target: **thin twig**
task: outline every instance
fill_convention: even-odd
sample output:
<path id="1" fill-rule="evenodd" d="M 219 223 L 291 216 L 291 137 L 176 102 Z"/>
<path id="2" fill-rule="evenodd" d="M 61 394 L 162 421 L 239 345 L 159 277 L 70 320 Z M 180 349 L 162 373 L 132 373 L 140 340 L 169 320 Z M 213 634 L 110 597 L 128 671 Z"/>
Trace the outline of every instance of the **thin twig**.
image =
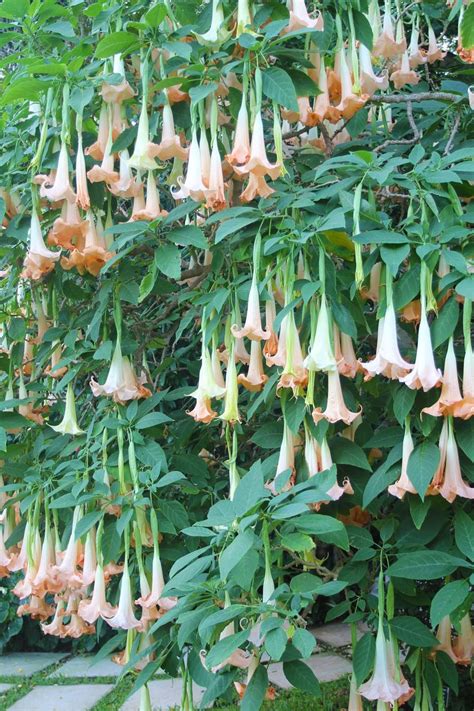
<path id="1" fill-rule="evenodd" d="M 451 150 L 456 134 L 459 128 L 461 117 L 461 113 L 458 111 L 455 118 L 451 131 L 448 141 L 444 150 L 443 155 L 448 155 Z"/>
<path id="2" fill-rule="evenodd" d="M 387 147 L 391 145 L 412 145 L 418 142 L 422 135 L 415 123 L 413 115 L 413 108 L 410 101 L 407 105 L 407 117 L 411 128 L 413 132 L 413 137 L 409 139 L 389 139 L 385 141 L 373 150 L 377 153 L 383 150 Z"/>

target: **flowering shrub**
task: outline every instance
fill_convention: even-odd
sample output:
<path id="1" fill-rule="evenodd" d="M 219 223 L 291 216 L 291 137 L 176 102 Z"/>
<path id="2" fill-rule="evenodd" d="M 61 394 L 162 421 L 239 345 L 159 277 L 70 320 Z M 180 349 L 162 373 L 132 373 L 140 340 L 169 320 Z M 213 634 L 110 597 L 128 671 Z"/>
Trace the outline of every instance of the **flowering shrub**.
<path id="1" fill-rule="evenodd" d="M 317 695 L 319 683 L 305 662 L 317 644 L 307 626 L 312 617 L 343 620 L 352 627 L 354 671 L 350 685 L 350 711 L 376 701 L 378 710 L 409 704 L 416 709 L 444 708 L 447 690 L 458 693 L 458 665 L 469 666 L 474 649 L 471 620 L 474 524 L 469 503 L 474 497 L 474 357 L 472 347 L 474 149 L 468 139 L 473 126 L 469 63 L 474 61 L 474 4 L 367 0 L 196 2 L 2 1 L 2 176 L 0 414 L 0 577 L 17 573 L 18 615 L 40 620 L 43 633 L 69 639 L 114 630 L 102 649 L 135 674 L 144 709 L 149 707 L 147 682 L 158 668 L 185 677 L 182 709 L 192 709 L 192 681 L 206 688 L 203 704 L 239 693 L 243 711 L 254 711 L 277 692 L 268 684 L 267 663 L 279 659 L 291 685 Z"/>

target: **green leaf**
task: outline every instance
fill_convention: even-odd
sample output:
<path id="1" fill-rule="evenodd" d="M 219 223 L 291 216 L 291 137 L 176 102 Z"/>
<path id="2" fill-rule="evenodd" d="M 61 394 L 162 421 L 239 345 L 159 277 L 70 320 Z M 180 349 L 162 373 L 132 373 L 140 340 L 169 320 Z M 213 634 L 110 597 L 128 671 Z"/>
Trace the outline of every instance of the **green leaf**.
<path id="1" fill-rule="evenodd" d="M 167 10 L 165 4 L 156 4 L 148 10 L 142 18 L 149 27 L 154 28 L 158 28 L 167 15 Z"/>
<path id="2" fill-rule="evenodd" d="M 116 54 L 126 54 L 138 48 L 140 43 L 137 35 L 126 31 L 116 31 L 108 34 L 98 42 L 95 53 L 98 58 L 102 59 L 110 57 Z"/>
<path id="3" fill-rule="evenodd" d="M 148 428 L 163 424 L 164 423 L 173 421 L 172 419 L 163 413 L 159 412 L 152 412 L 147 414 L 143 417 L 135 424 L 135 428 L 139 430 Z"/>
<path id="4" fill-rule="evenodd" d="M 281 544 L 283 547 L 296 552 L 301 551 L 310 551 L 315 547 L 315 543 L 309 535 L 301 533 L 290 533 L 283 536 L 281 540 Z"/>
<path id="5" fill-rule="evenodd" d="M 29 5 L 30 5 L 29 0 L 3 0 L 0 6 L 0 17 L 9 19 L 22 18 L 26 17 L 28 15 Z"/>
<path id="6" fill-rule="evenodd" d="M 87 106 L 92 100 L 94 96 L 94 87 L 91 85 L 84 86 L 78 86 L 73 89 L 70 95 L 69 104 L 73 108 L 75 112 L 81 114 L 85 106 Z"/>
<path id="7" fill-rule="evenodd" d="M 469 275 L 471 276 L 465 278 L 459 282 L 456 286 L 456 292 L 460 295 L 470 300 L 474 300 L 474 275 Z"/>
<path id="8" fill-rule="evenodd" d="M 434 349 L 436 348 L 449 339 L 454 332 L 459 318 L 459 305 L 455 297 L 453 296 L 445 303 L 438 316 L 431 325 L 431 333 L 432 345 Z"/>
<path id="9" fill-rule="evenodd" d="M 362 684 L 367 678 L 373 667 L 375 656 L 375 637 L 370 633 L 366 633 L 357 641 L 353 656 L 353 667 L 356 680 L 358 685 Z"/>
<path id="10" fill-rule="evenodd" d="M 3 92 L 0 101 L 0 105 L 5 106 L 20 101 L 30 100 L 31 101 L 37 100 L 43 92 L 46 92 L 50 85 L 50 83 L 33 78 L 20 78 L 15 81 L 6 87 Z"/>
<path id="11" fill-rule="evenodd" d="M 155 251 L 155 263 L 160 271 L 171 279 L 178 280 L 181 274 L 181 254 L 179 248 L 172 244 L 162 244 Z"/>
<path id="12" fill-rule="evenodd" d="M 256 221 L 260 217 L 252 216 L 247 217 L 239 217 L 226 220 L 220 224 L 215 235 L 215 244 L 219 243 L 229 235 L 238 233 L 243 228 Z"/>
<path id="13" fill-rule="evenodd" d="M 470 4 L 466 9 L 462 19 L 460 31 L 462 40 L 462 45 L 465 49 L 469 50 L 474 48 L 474 5 Z"/>
<path id="14" fill-rule="evenodd" d="M 290 398 L 285 401 L 284 408 L 285 419 L 292 432 L 297 435 L 304 417 L 306 406 L 304 398 Z"/>
<path id="15" fill-rule="evenodd" d="M 265 649 L 272 660 L 278 661 L 282 656 L 285 650 L 288 640 L 286 632 L 280 627 L 269 631 L 265 637 Z"/>
<path id="16" fill-rule="evenodd" d="M 288 73 L 294 85 L 298 97 L 302 97 L 306 96 L 310 97 L 314 97 L 321 93 L 321 92 L 317 84 L 303 71 L 289 68 Z"/>
<path id="17" fill-rule="evenodd" d="M 7 450 L 7 441 L 6 430 L 2 427 L 0 427 L 0 451 L 6 452 Z"/>
<path id="18" fill-rule="evenodd" d="M 298 628 L 295 632 L 291 640 L 293 645 L 300 653 L 303 658 L 307 658 L 310 657 L 316 646 L 316 640 L 309 630 L 301 628 Z"/>
<path id="19" fill-rule="evenodd" d="M 436 627 L 443 618 L 452 612 L 463 603 L 469 593 L 469 584 L 467 580 L 456 580 L 446 584 L 439 590 L 435 594 L 431 602 L 430 613 L 430 620 L 433 627 Z"/>
<path id="20" fill-rule="evenodd" d="M 371 27 L 366 15 L 359 11 L 354 9 L 353 11 L 353 16 L 355 31 L 356 38 L 370 50 L 372 50 L 373 42 L 373 35 Z"/>
<path id="21" fill-rule="evenodd" d="M 192 87 L 189 91 L 189 95 L 194 103 L 198 103 L 217 90 L 218 86 L 215 82 L 210 82 L 210 83 Z"/>
<path id="22" fill-rule="evenodd" d="M 97 523 L 102 519 L 103 515 L 103 511 L 94 511 L 96 512 L 91 512 L 82 517 L 78 522 L 75 529 L 75 540 L 77 540 L 85 534 Z"/>
<path id="23" fill-rule="evenodd" d="M 206 657 L 206 666 L 209 668 L 213 667 L 222 663 L 236 651 L 247 639 L 249 634 L 249 630 L 242 630 L 242 631 L 219 640 L 210 650 Z"/>
<path id="24" fill-rule="evenodd" d="M 318 596 L 333 597 L 338 594 L 347 587 L 348 583 L 342 580 L 338 581 L 334 580 L 323 584 L 318 588 L 316 592 Z"/>
<path id="25" fill-rule="evenodd" d="M 456 515 L 454 521 L 454 527 L 456 544 L 460 551 L 472 561 L 474 561 L 474 521 L 466 511 L 459 510 Z"/>
<path id="26" fill-rule="evenodd" d="M 287 72 L 279 68 L 274 66 L 262 72 L 262 87 L 264 95 L 268 98 L 273 100 L 280 105 L 290 110 L 299 111 L 297 96 L 293 82 Z"/>
<path id="27" fill-rule="evenodd" d="M 261 708 L 265 698 L 268 685 L 268 677 L 266 668 L 260 664 L 257 668 L 250 681 L 240 704 L 240 711 L 259 711 Z"/>
<path id="28" fill-rule="evenodd" d="M 237 517 L 242 516 L 255 506 L 256 503 L 262 499 L 268 498 L 270 492 L 264 486 L 264 479 L 261 465 L 259 461 L 252 466 L 252 468 L 242 479 L 236 489 L 233 500 L 233 505 Z"/>
<path id="29" fill-rule="evenodd" d="M 315 535 L 325 542 L 333 544 L 344 550 L 349 550 L 349 542 L 347 532 L 343 523 L 332 516 L 313 513 L 299 516 L 294 522 L 295 526 L 300 530 L 311 535 Z"/>
<path id="30" fill-rule="evenodd" d="M 360 234 L 353 236 L 353 240 L 360 244 L 375 244 L 379 245 L 384 244 L 404 244 L 408 242 L 407 238 L 404 234 L 386 230 L 370 230 L 372 231 L 361 232 Z"/>
<path id="31" fill-rule="evenodd" d="M 434 634 L 416 617 L 408 616 L 401 616 L 393 618 L 390 622 L 390 626 L 397 639 L 408 644 L 418 647 L 433 647 L 437 645 L 438 641 Z"/>
<path id="32" fill-rule="evenodd" d="M 407 473 L 410 480 L 416 490 L 423 500 L 427 489 L 427 488 L 438 468 L 440 460 L 440 451 L 438 446 L 432 442 L 425 440 L 419 445 L 417 445 L 410 455 L 407 467 Z"/>
<path id="33" fill-rule="evenodd" d="M 255 535 L 250 529 L 246 529 L 243 533 L 239 533 L 229 546 L 225 548 L 220 557 L 219 562 L 219 566 L 221 577 L 225 580 L 233 569 L 240 561 L 243 557 L 256 543 Z"/>
<path id="34" fill-rule="evenodd" d="M 471 462 L 474 462 L 474 419 L 472 418 L 466 421 L 456 421 L 456 438 L 458 445 Z"/>
<path id="35" fill-rule="evenodd" d="M 201 229 L 193 225 L 186 225 L 179 228 L 172 230 L 166 237 L 175 244 L 185 246 L 190 245 L 200 249 L 207 249 L 209 245 Z"/>
<path id="36" fill-rule="evenodd" d="M 334 463 L 339 464 L 344 464 L 348 465 L 369 471 L 373 471 L 364 452 L 361 447 L 354 442 L 342 436 L 336 436 L 330 440 L 330 449 L 332 457 Z"/>
<path id="37" fill-rule="evenodd" d="M 318 680 L 309 666 L 303 662 L 298 660 L 287 662 L 283 662 L 283 670 L 286 678 L 292 686 L 308 693 L 314 696 L 320 696 L 321 692 L 320 686 Z"/>
<path id="38" fill-rule="evenodd" d="M 455 571 L 458 567 L 470 567 L 469 563 L 463 559 L 454 556 L 439 550 L 426 550 L 417 552 L 405 553 L 399 556 L 396 562 L 389 566 L 387 570 L 388 575 L 401 578 L 406 578 L 410 580 L 432 580 L 449 575 Z"/>
<path id="39" fill-rule="evenodd" d="M 254 433 L 250 441 L 260 447 L 267 449 L 275 449 L 281 446 L 283 434 L 283 423 L 280 421 L 272 421 L 264 424 Z"/>
<path id="40" fill-rule="evenodd" d="M 395 417 L 401 426 L 403 426 L 406 417 L 410 412 L 413 406 L 416 397 L 417 391 L 414 389 L 407 388 L 405 385 L 401 385 L 395 393 L 393 400 L 393 409 Z"/>

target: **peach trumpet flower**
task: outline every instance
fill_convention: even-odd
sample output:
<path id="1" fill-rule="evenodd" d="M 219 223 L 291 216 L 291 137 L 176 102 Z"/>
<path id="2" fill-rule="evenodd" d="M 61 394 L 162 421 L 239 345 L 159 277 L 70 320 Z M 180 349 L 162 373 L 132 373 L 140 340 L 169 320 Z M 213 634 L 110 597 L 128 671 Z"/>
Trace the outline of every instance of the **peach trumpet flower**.
<path id="1" fill-rule="evenodd" d="M 76 408 L 74 392 L 72 383 L 69 383 L 67 387 L 65 410 L 62 421 L 57 426 L 49 425 L 56 433 L 63 434 L 77 435 L 85 433 L 80 428 L 77 422 Z"/>
<path id="2" fill-rule="evenodd" d="M 109 131 L 107 140 L 100 165 L 94 165 L 87 173 L 87 177 L 91 183 L 101 182 L 105 182 L 108 186 L 119 181 L 120 175 L 114 170 L 114 155 L 112 152 L 112 143 L 113 141 L 111 132 Z"/>
<path id="3" fill-rule="evenodd" d="M 307 28 L 319 31 L 323 31 L 324 27 L 323 16 L 318 12 L 317 18 L 312 18 L 309 14 L 306 5 L 305 0 L 287 0 L 287 4 L 289 12 L 289 25 L 284 29 L 284 33 L 288 33 Z"/>
<path id="4" fill-rule="evenodd" d="M 308 472 L 310 478 L 321 472 L 331 469 L 333 463 L 328 443 L 325 436 L 320 446 L 305 424 L 305 438 L 304 457 Z M 353 490 L 349 480 L 345 479 L 342 487 L 336 482 L 326 493 L 330 498 L 331 501 L 336 501 L 340 499 L 344 493 L 353 494 Z M 324 503 L 328 503 L 328 501 L 323 501 L 312 506 L 313 509 L 319 510 Z"/>
<path id="5" fill-rule="evenodd" d="M 313 113 L 317 119 L 317 123 L 322 123 L 325 119 L 333 123 L 337 123 L 341 116 L 339 109 L 331 104 L 329 95 L 328 82 L 328 78 L 323 55 L 320 58 L 320 63 L 318 85 L 320 92 L 314 101 Z"/>
<path id="6" fill-rule="evenodd" d="M 82 250 L 74 249 L 69 257 L 61 257 L 61 265 L 63 269 L 69 270 L 75 267 L 80 274 L 89 273 L 93 276 L 97 276 L 106 263 L 113 255 L 106 249 L 105 240 L 103 236 L 100 223 L 96 226 L 92 212 L 90 210 L 87 214 L 87 229 L 84 247 Z"/>
<path id="7" fill-rule="evenodd" d="M 86 220 L 81 219 L 76 203 L 72 202 L 64 201 L 61 210 L 61 216 L 54 221 L 52 228 L 48 235 L 47 241 L 49 245 L 59 247 L 70 250 L 83 248 L 88 225 Z"/>
<path id="8" fill-rule="evenodd" d="M 357 683 L 354 672 L 352 673 L 350 683 L 350 688 L 348 708 L 347 711 L 363 711 L 363 705 L 362 698 L 358 691 L 357 687 Z"/>
<path id="9" fill-rule="evenodd" d="M 83 145 L 82 131 L 78 131 L 78 142 L 76 158 L 76 203 L 84 210 L 88 210 L 90 207 L 90 200 L 87 183 L 87 175 Z"/>
<path id="10" fill-rule="evenodd" d="M 352 338 L 347 334 L 340 331 L 334 322 L 333 331 L 335 358 L 337 363 L 337 367 L 340 374 L 349 378 L 354 378 L 358 372 L 363 370 L 360 362 L 357 358 L 354 349 Z"/>
<path id="11" fill-rule="evenodd" d="M 390 76 L 390 80 L 393 82 L 396 89 L 400 89 L 407 85 L 414 85 L 419 84 L 420 78 L 414 70 L 410 68 L 410 62 L 408 52 L 405 50 L 402 57 L 400 68 L 394 71 Z"/>
<path id="12" fill-rule="evenodd" d="M 251 201 L 257 197 L 267 198 L 276 191 L 267 184 L 264 175 L 257 175 L 251 172 L 248 176 L 248 183 L 244 191 L 241 193 L 240 198 L 241 202 L 246 203 Z"/>
<path id="13" fill-rule="evenodd" d="M 280 175 L 282 166 L 278 162 L 273 164 L 268 159 L 266 153 L 261 109 L 256 113 L 253 127 L 249 160 L 243 165 L 234 167 L 235 172 L 239 175 L 244 176 L 251 173 L 258 177 L 263 177 L 268 174 L 273 181 Z"/>
<path id="14" fill-rule="evenodd" d="M 359 46 L 360 74 L 360 80 L 361 90 L 363 94 L 367 94 L 370 98 L 377 90 L 384 90 L 388 88 L 388 78 L 386 74 L 378 76 L 374 73 L 370 53 L 367 47 L 361 42 Z"/>
<path id="15" fill-rule="evenodd" d="M 0 526 L 0 578 L 8 577 L 10 573 L 9 567 L 13 560 L 13 553 L 9 553 L 5 545 L 5 540 L 9 537 L 5 532 L 5 523 Z"/>
<path id="16" fill-rule="evenodd" d="M 240 328 L 235 323 L 231 328 L 232 334 L 237 338 L 248 337 L 252 341 L 269 340 L 271 333 L 262 329 L 260 310 L 259 294 L 257 280 L 257 274 L 254 268 L 251 285 L 249 293 L 247 312 L 244 326 Z"/>
<path id="17" fill-rule="evenodd" d="M 128 566 L 128 562 L 126 561 L 120 584 L 120 590 L 119 603 L 115 613 L 112 617 L 104 619 L 113 629 L 124 629 L 128 630 L 140 627 L 141 623 L 135 616 L 132 597 L 131 584 Z"/>
<path id="18" fill-rule="evenodd" d="M 40 188 L 40 197 L 47 198 L 50 202 L 55 203 L 63 200 L 67 200 L 71 202 L 76 200 L 76 196 L 70 184 L 69 175 L 68 152 L 64 139 L 61 144 L 54 181 L 51 185 L 48 179 L 44 181 Z"/>
<path id="19" fill-rule="evenodd" d="M 239 164 L 246 164 L 250 158 L 250 145 L 249 124 L 249 120 L 246 102 L 246 93 L 243 91 L 241 105 L 238 113 L 234 138 L 233 148 L 230 154 L 226 155 L 226 161 L 232 165 Z"/>
<path id="20" fill-rule="evenodd" d="M 427 53 L 420 49 L 419 44 L 419 30 L 417 26 L 413 24 L 410 41 L 409 50 L 409 65 L 411 69 L 416 69 L 420 65 L 425 64 L 427 60 L 426 54 Z"/>
<path id="21" fill-rule="evenodd" d="M 154 550 L 152 568 L 152 581 L 151 590 L 145 595 L 143 595 L 134 602 L 145 610 L 155 607 L 159 608 L 159 610 L 168 611 L 175 607 L 178 601 L 176 597 L 164 597 L 162 595 L 165 585 L 165 581 L 158 547 L 155 543 Z"/>
<path id="22" fill-rule="evenodd" d="M 428 29 L 428 34 L 429 44 L 428 49 L 426 53 L 426 59 L 429 63 L 433 63 L 437 61 L 441 60 L 446 56 L 446 52 L 443 52 L 439 46 L 438 48 L 437 39 L 430 23 Z"/>
<path id="23" fill-rule="evenodd" d="M 406 493 L 416 494 L 418 493 L 408 477 L 407 469 L 409 458 L 414 449 L 414 445 L 408 420 L 405 425 L 405 429 L 402 448 L 402 452 L 401 473 L 399 479 L 393 484 L 388 487 L 388 492 L 399 499 L 403 499 Z"/>
<path id="24" fill-rule="evenodd" d="M 370 272 L 369 283 L 369 288 L 363 288 L 361 292 L 362 298 L 371 300 L 376 303 L 380 300 L 380 282 L 382 266 L 382 263 L 378 262 L 372 268 Z"/>
<path id="25" fill-rule="evenodd" d="M 31 216 L 31 220 L 29 232 L 29 248 L 23 264 L 23 270 L 20 276 L 24 279 L 38 280 L 53 270 L 56 262 L 60 257 L 60 252 L 54 252 L 48 249 L 45 244 L 43 239 L 38 215 L 34 207 Z"/>
<path id="26" fill-rule="evenodd" d="M 445 359 L 440 397 L 432 406 L 423 408 L 421 412 L 436 417 L 448 415 L 458 416 L 459 411 L 461 417 L 465 415 L 464 420 L 471 415 L 463 405 L 463 400 L 459 385 L 456 356 L 454 350 L 453 337 L 450 337 L 448 347 Z M 471 410 L 474 411 L 474 405 Z"/>
<path id="27" fill-rule="evenodd" d="M 93 394 L 97 397 L 102 396 L 111 397 L 114 403 L 123 404 L 129 401 L 143 398 L 147 398 L 151 396 L 150 390 L 143 385 L 145 381 L 144 376 L 137 377 L 128 357 L 122 355 L 120 340 L 117 340 L 114 353 L 105 383 L 102 386 L 91 377 L 90 384 Z"/>
<path id="28" fill-rule="evenodd" d="M 332 423 L 343 421 L 346 425 L 350 425 L 362 412 L 362 407 L 360 406 L 357 412 L 350 411 L 345 404 L 341 387 L 339 372 L 336 368 L 334 371 L 328 371 L 328 391 L 326 408 L 323 412 L 321 407 L 314 408 L 312 415 L 315 423 L 319 422 L 323 418 Z"/>
<path id="29" fill-rule="evenodd" d="M 308 355 L 304 362 L 304 367 L 311 371 L 328 371 L 336 369 L 337 365 L 331 341 L 329 316 L 325 293 L 321 295 L 321 303 L 317 318 L 315 333 Z"/>
<path id="30" fill-rule="evenodd" d="M 149 170 L 147 175 L 146 198 L 145 205 L 141 208 L 137 208 L 134 202 L 134 207 L 132 216 L 132 220 L 136 221 L 137 220 L 152 221 L 160 217 L 164 217 L 169 213 L 165 210 L 161 209 L 160 204 L 160 199 L 153 171 Z"/>
<path id="31" fill-rule="evenodd" d="M 203 336 L 200 373 L 199 374 L 198 386 L 190 396 L 196 399 L 196 404 L 193 410 L 186 412 L 197 422 L 210 423 L 218 414 L 212 410 L 211 401 L 212 398 L 221 399 L 225 394 L 226 388 L 216 382 L 214 375 L 211 359 L 208 348 L 205 345 Z"/>
<path id="32" fill-rule="evenodd" d="M 358 691 L 362 696 L 371 701 L 378 700 L 392 704 L 402 696 L 408 693 L 410 689 L 407 680 L 396 681 L 393 666 L 391 662 L 389 651 L 389 641 L 385 639 L 382 622 L 380 620 L 376 637 L 376 648 L 375 665 L 373 673 L 370 679 L 359 687 Z"/>
<path id="33" fill-rule="evenodd" d="M 85 149 L 85 155 L 89 155 L 96 160 L 102 160 L 105 153 L 109 135 L 109 115 L 107 105 L 103 102 L 102 104 L 99 116 L 98 131 L 97 140 L 90 146 Z"/>
<path id="34" fill-rule="evenodd" d="M 251 653 L 239 648 L 234 651 L 228 657 L 218 664 L 212 667 L 210 671 L 214 674 L 228 665 L 241 669 L 248 669 L 251 663 L 253 655 Z M 235 626 L 233 621 L 225 626 L 219 636 L 219 642 L 235 634 Z M 205 656 L 204 654 L 200 657 L 205 666 Z"/>
<path id="35" fill-rule="evenodd" d="M 62 582 L 58 580 L 55 571 L 55 566 L 56 562 L 55 557 L 54 543 L 48 521 L 46 521 L 44 537 L 41 552 L 41 556 L 37 572 L 32 582 L 32 588 L 33 592 L 37 597 L 42 598 L 48 593 L 57 593 L 61 591 L 63 587 Z"/>
<path id="36" fill-rule="evenodd" d="M 105 590 L 105 580 L 103 566 L 99 563 L 96 568 L 93 591 L 91 599 L 84 599 L 79 602 L 78 611 L 78 615 L 86 622 L 93 624 L 100 617 L 106 620 L 114 616 L 118 609 L 109 604 L 106 599 Z"/>
<path id="37" fill-rule="evenodd" d="M 113 57 L 113 74 L 123 76 L 122 81 L 116 84 L 112 84 L 105 82 L 102 85 L 100 94 L 106 103 L 112 103 L 119 104 L 123 101 L 134 97 L 135 93 L 128 82 L 125 78 L 125 73 L 124 62 L 120 54 L 115 54 Z"/>
<path id="38" fill-rule="evenodd" d="M 275 355 L 278 349 L 278 337 L 273 328 L 276 315 L 276 309 L 275 300 L 270 286 L 269 293 L 269 297 L 265 302 L 265 330 L 270 333 L 270 337 L 264 344 L 263 352 L 266 358 Z"/>
<path id="39" fill-rule="evenodd" d="M 214 211 L 219 211 L 223 209 L 227 206 L 227 202 L 225 194 L 225 187 L 222 164 L 218 146 L 217 138 L 215 138 L 213 144 L 210 161 L 209 177 L 206 207 Z"/>
<path id="40" fill-rule="evenodd" d="M 365 104 L 370 97 L 367 93 L 358 95 L 354 93 L 351 75 L 347 62 L 345 50 L 341 49 L 340 54 L 341 100 L 337 108 L 342 116 L 346 121 L 353 117 Z"/>
<path id="41" fill-rule="evenodd" d="M 470 486 L 463 480 L 460 463 L 458 450 L 454 434 L 453 422 L 451 417 L 446 417 L 444 423 L 440 438 L 441 461 L 437 472 L 434 477 L 428 493 L 433 494 L 439 493 L 444 499 L 451 503 L 455 500 L 457 496 L 468 499 L 474 499 L 474 486 Z"/>
<path id="42" fill-rule="evenodd" d="M 162 132 L 160 144 L 149 143 L 149 154 L 152 158 L 156 157 L 163 161 L 177 158 L 184 161 L 188 156 L 188 148 L 182 147 L 180 137 L 176 134 L 172 109 L 168 101 L 166 101 L 163 107 Z"/>
<path id="43" fill-rule="evenodd" d="M 441 380 L 441 371 L 436 368 L 432 346 L 430 330 L 427 319 L 425 299 L 423 297 L 421 305 L 421 316 L 418 336 L 417 349 L 415 363 L 410 373 L 402 377 L 399 377 L 400 382 L 405 383 L 410 389 L 418 389 L 422 388 L 425 392 L 439 385 Z"/>
<path id="44" fill-rule="evenodd" d="M 275 478 L 271 481 L 266 483 L 265 487 L 271 491 L 275 495 L 284 491 L 288 491 L 293 485 L 296 473 L 295 466 L 295 436 L 285 420 L 284 424 L 282 440 L 280 447 L 278 461 L 276 469 Z M 277 487 L 279 475 L 290 471 L 290 476 L 282 490 L 280 486 Z"/>
<path id="45" fill-rule="evenodd" d="M 171 190 L 172 195 L 175 200 L 181 200 L 190 197 L 197 202 L 205 202 L 207 195 L 207 187 L 203 181 L 203 172 L 201 162 L 201 154 L 196 129 L 193 129 L 192 138 L 189 151 L 189 157 L 185 179 L 178 177 L 177 181 L 180 189 L 176 190 Z"/>
<path id="46" fill-rule="evenodd" d="M 372 52 L 375 57 L 383 57 L 386 59 L 391 59 L 400 55 L 406 51 L 406 41 L 403 37 L 400 41 L 396 41 L 394 33 L 393 22 L 390 9 L 390 0 L 386 1 L 382 32 L 377 39 Z"/>
<path id="47" fill-rule="evenodd" d="M 238 376 L 238 383 L 243 385 L 244 388 L 251 392 L 257 392 L 261 391 L 268 380 L 268 376 L 264 372 L 263 367 L 261 347 L 260 342 L 252 339 L 251 343 L 250 362 L 247 374 L 240 373 Z"/>
<path id="48" fill-rule="evenodd" d="M 474 656 L 474 631 L 472 626 L 469 611 L 463 617 L 460 622 L 461 631 L 454 641 L 453 646 L 453 650 L 457 658 L 457 664 L 470 665 L 471 661 Z"/>
<path id="49" fill-rule="evenodd" d="M 385 314 L 379 321 L 378 330 L 378 336 L 376 352 L 374 359 L 361 364 L 367 374 L 365 380 L 370 379 L 376 374 L 381 374 L 390 379 L 399 379 L 407 374 L 414 366 L 403 359 L 399 351 L 395 310 L 392 301 L 387 306 Z"/>
<path id="50" fill-rule="evenodd" d="M 41 622 L 41 628 L 44 634 L 64 638 L 66 633 L 66 629 L 63 623 L 63 620 L 65 613 L 66 604 L 64 600 L 60 599 L 57 604 L 52 621 L 48 623 Z"/>
<path id="51" fill-rule="evenodd" d="M 109 183 L 109 189 L 111 193 L 117 197 L 128 198 L 136 196 L 141 187 L 141 182 L 136 179 L 133 175 L 129 163 L 130 157 L 127 149 L 125 149 L 120 152 L 119 161 L 119 177 L 117 181 Z"/>
<path id="52" fill-rule="evenodd" d="M 439 644 L 435 647 L 433 651 L 437 652 L 441 651 L 448 655 L 455 664 L 459 661 L 453 649 L 452 645 L 451 620 L 449 615 L 445 615 L 440 622 L 436 634 Z"/>

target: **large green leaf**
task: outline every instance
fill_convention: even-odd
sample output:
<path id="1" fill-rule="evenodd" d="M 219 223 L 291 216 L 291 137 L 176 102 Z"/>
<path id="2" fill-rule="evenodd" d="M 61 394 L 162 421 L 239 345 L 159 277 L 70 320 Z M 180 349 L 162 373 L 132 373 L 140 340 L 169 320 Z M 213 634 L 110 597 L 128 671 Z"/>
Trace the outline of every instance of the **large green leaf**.
<path id="1" fill-rule="evenodd" d="M 375 656 L 375 639 L 372 633 L 365 633 L 357 642 L 353 656 L 353 667 L 357 682 L 360 685 L 366 680 L 373 667 Z"/>
<path id="2" fill-rule="evenodd" d="M 268 677 L 266 668 L 260 664 L 254 673 L 247 687 L 243 698 L 240 704 L 240 711 L 259 711 L 264 701 L 268 684 Z"/>
<path id="3" fill-rule="evenodd" d="M 110 57 L 116 54 L 125 54 L 135 50 L 139 47 L 139 39 L 137 35 L 126 31 L 118 31 L 107 34 L 98 42 L 95 53 L 97 57 L 102 59 Z"/>
<path id="4" fill-rule="evenodd" d="M 474 521 L 466 511 L 459 510 L 456 515 L 454 521 L 455 537 L 457 548 L 472 561 L 474 561 Z"/>
<path id="5" fill-rule="evenodd" d="M 297 96 L 293 82 L 287 72 L 280 68 L 274 66 L 269 68 L 262 72 L 262 86 L 264 95 L 284 107 L 291 110 L 298 111 Z"/>
<path id="6" fill-rule="evenodd" d="M 437 470 L 440 460 L 440 451 L 438 446 L 432 442 L 425 440 L 412 451 L 409 458 L 407 468 L 407 473 L 410 480 L 423 500 L 428 486 Z"/>
<path id="7" fill-rule="evenodd" d="M 463 603 L 469 593 L 469 584 L 467 580 L 456 580 L 448 583 L 441 588 L 434 596 L 431 602 L 430 613 L 430 620 L 433 627 L 437 626 L 444 617 L 452 612 Z"/>
<path id="8" fill-rule="evenodd" d="M 217 642 L 210 650 L 206 657 L 206 667 L 211 668 L 222 663 L 230 657 L 247 639 L 249 634 L 249 630 L 243 630 L 235 634 L 225 637 Z"/>
<path id="9" fill-rule="evenodd" d="M 438 642 L 435 636 L 418 618 L 411 616 L 401 616 L 393 618 L 390 622 L 390 626 L 397 639 L 408 644 L 419 647 L 432 647 L 436 646 Z"/>
<path id="10" fill-rule="evenodd" d="M 461 29 L 461 33 L 462 45 L 465 49 L 469 50 L 474 48 L 474 5 L 470 4 L 466 9 L 462 21 L 460 31 Z"/>
<path id="11" fill-rule="evenodd" d="M 226 547 L 222 553 L 219 560 L 219 565 L 221 576 L 225 580 L 233 569 L 240 561 L 243 557 L 252 547 L 256 542 L 255 535 L 250 529 L 246 529 L 243 533 L 239 533 L 229 546 Z"/>
<path id="12" fill-rule="evenodd" d="M 320 686 L 318 680 L 309 666 L 303 662 L 298 660 L 294 660 L 296 661 L 284 662 L 283 667 L 284 675 L 291 685 L 314 696 L 320 696 L 321 692 Z"/>
<path id="13" fill-rule="evenodd" d="M 396 561 L 387 570 L 387 574 L 391 576 L 413 580 L 432 580 L 449 575 L 455 571 L 458 567 L 470 567 L 470 564 L 465 560 L 441 551 L 433 550 L 426 550 L 424 551 L 414 552 L 401 554 Z"/>
<path id="14" fill-rule="evenodd" d="M 298 529 L 302 532 L 317 536 L 323 541 L 336 545 L 344 550 L 349 550 L 349 542 L 347 533 L 344 524 L 332 516 L 313 513 L 315 514 L 305 514 L 298 517 L 294 522 Z"/>

